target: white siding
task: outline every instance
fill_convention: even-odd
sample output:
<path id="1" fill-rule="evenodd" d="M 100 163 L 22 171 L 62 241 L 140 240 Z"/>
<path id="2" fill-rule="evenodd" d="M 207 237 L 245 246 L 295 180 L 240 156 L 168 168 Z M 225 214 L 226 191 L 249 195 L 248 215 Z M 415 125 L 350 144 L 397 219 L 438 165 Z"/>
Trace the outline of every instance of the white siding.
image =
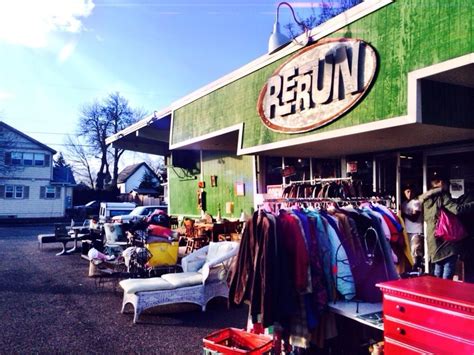
<path id="1" fill-rule="evenodd" d="M 125 183 L 125 191 L 122 193 L 128 193 L 132 191 L 134 189 L 138 188 L 143 179 L 143 178 L 145 174 L 148 169 L 143 165 L 134 173 L 134 174 L 130 176 L 128 180 Z"/>
<path id="2" fill-rule="evenodd" d="M 0 184 L 8 184 L 29 186 L 29 199 L 0 199 L 0 217 L 15 216 L 18 218 L 40 218 L 63 217 L 65 214 L 65 200 L 67 195 L 72 195 L 72 187 L 61 187 L 61 194 L 60 198 L 54 199 L 40 199 L 40 192 L 41 186 L 45 186 L 49 185 L 49 181 L 35 181 L 13 180 L 1 180 Z"/>

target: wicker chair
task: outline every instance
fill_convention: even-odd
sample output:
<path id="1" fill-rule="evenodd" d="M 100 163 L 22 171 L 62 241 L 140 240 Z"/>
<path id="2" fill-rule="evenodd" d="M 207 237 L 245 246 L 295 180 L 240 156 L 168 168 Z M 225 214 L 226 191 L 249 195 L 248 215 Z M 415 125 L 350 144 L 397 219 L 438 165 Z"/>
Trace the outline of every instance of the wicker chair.
<path id="1" fill-rule="evenodd" d="M 206 308 L 206 304 L 215 297 L 228 297 L 229 288 L 226 281 L 232 260 L 238 254 L 239 244 L 235 242 L 219 242 L 210 244 L 184 257 L 181 262 L 183 273 L 169 273 L 159 277 L 123 280 L 119 283 L 124 291 L 121 313 L 125 313 L 126 305 L 131 304 L 134 310 L 133 322 L 137 324 L 139 316 L 143 311 L 160 305 L 182 303 L 193 303 L 201 306 L 203 312 Z"/>

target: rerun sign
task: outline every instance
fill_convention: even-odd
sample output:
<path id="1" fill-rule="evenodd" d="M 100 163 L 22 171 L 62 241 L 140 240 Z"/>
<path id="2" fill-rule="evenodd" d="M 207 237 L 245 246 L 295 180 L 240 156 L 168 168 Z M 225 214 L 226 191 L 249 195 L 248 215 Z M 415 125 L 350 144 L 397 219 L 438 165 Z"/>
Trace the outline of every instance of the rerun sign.
<path id="1" fill-rule="evenodd" d="M 306 132 L 322 126 L 336 119 L 350 109 L 364 94 L 368 88 L 376 72 L 377 60 L 374 49 L 364 42 L 357 39 L 344 38 L 321 41 L 301 51 L 277 69 L 267 82 L 260 93 L 257 108 L 263 123 L 269 128 L 275 131 L 287 133 L 297 133 Z"/>

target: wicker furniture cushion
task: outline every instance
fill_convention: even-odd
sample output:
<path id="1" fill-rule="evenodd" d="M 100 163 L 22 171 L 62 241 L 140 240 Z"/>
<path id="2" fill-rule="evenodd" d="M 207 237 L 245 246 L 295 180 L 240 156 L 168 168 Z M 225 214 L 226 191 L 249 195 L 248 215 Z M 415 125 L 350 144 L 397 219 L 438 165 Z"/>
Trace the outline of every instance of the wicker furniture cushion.
<path id="1" fill-rule="evenodd" d="M 202 284 L 203 280 L 202 274 L 198 272 L 186 272 L 184 273 L 170 273 L 162 275 L 161 277 L 176 288 L 186 287 L 196 285 Z"/>
<path id="2" fill-rule="evenodd" d="M 175 287 L 164 279 L 157 277 L 152 278 L 142 279 L 129 279 L 120 281 L 120 285 L 123 289 L 125 293 L 131 294 L 139 292 L 165 290 L 174 289 Z"/>

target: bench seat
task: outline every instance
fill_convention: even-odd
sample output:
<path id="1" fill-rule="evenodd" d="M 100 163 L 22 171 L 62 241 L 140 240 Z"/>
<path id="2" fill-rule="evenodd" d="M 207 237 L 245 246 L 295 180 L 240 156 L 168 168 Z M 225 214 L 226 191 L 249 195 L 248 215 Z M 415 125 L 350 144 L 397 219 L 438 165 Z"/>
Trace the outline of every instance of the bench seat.
<path id="1" fill-rule="evenodd" d="M 57 238 L 56 238 L 55 234 L 39 234 L 37 237 L 38 243 L 38 247 L 41 251 L 42 249 L 43 244 L 49 243 L 53 243 L 57 242 Z"/>

